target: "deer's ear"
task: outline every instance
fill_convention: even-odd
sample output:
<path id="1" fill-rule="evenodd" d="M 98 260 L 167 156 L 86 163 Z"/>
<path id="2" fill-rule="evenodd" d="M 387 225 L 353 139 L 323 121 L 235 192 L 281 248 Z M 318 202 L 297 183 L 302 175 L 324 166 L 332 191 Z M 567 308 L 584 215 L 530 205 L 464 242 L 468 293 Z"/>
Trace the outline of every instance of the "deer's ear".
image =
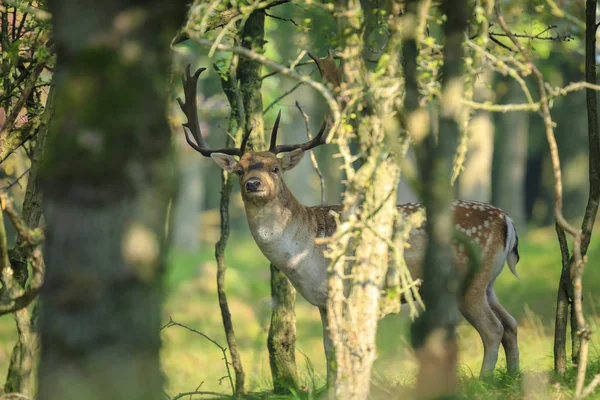
<path id="1" fill-rule="evenodd" d="M 284 153 L 283 157 L 280 160 L 280 164 L 283 171 L 287 171 L 293 169 L 300 162 L 304 155 L 304 150 L 300 149 L 296 149 L 292 151 Z"/>
<path id="2" fill-rule="evenodd" d="M 219 153 L 212 153 L 211 158 L 223 169 L 228 172 L 232 172 L 237 164 L 237 162 L 233 156 L 227 154 Z"/>

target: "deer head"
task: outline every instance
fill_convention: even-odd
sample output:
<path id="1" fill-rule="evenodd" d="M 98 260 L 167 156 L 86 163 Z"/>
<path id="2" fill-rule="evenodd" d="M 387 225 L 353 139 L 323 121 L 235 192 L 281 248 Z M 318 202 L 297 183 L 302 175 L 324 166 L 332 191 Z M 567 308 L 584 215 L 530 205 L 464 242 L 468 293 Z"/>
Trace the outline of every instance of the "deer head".
<path id="1" fill-rule="evenodd" d="M 251 130 L 246 133 L 239 148 L 225 148 L 214 150 L 208 148 L 201 134 L 197 113 L 196 89 L 198 78 L 205 68 L 198 69 L 194 75 L 190 75 L 190 67 L 188 64 L 185 74 L 182 78 L 185 99 L 185 103 L 178 98 L 177 100 L 188 121 L 183 124 L 184 131 L 188 144 L 205 157 L 210 157 L 223 169 L 238 176 L 240 180 L 241 190 L 244 201 L 256 204 L 265 204 L 276 198 L 282 191 L 285 186 L 281 177 L 282 173 L 295 167 L 303 157 L 304 152 L 325 143 L 325 132 L 326 122 L 323 123 L 319 132 L 313 139 L 305 143 L 290 145 L 277 145 L 277 134 L 281 115 L 280 111 L 277 117 L 271 135 L 270 148 L 266 151 L 247 151 L 246 147 Z"/>

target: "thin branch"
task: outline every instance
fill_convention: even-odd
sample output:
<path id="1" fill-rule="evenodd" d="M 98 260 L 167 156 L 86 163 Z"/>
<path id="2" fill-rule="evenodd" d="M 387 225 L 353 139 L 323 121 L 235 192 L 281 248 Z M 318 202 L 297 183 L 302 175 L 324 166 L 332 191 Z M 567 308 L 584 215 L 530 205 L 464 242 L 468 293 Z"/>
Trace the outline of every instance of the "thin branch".
<path id="1" fill-rule="evenodd" d="M 544 97 L 539 101 L 531 103 L 513 104 L 508 104 L 504 105 L 498 104 L 479 103 L 470 100 L 462 99 L 463 104 L 471 108 L 485 111 L 507 113 L 505 112 L 526 111 L 542 111 L 543 114 L 544 103 L 550 109 L 549 103 L 557 97 L 564 96 L 570 93 L 585 89 L 596 91 L 600 91 L 600 85 L 593 84 L 583 81 L 573 83 L 561 88 L 549 88 L 547 92 L 544 88 Z"/>
<path id="2" fill-rule="evenodd" d="M 183 392 L 170 399 L 173 400 L 177 400 L 187 396 L 200 395 L 209 395 L 221 397 L 226 398 L 231 398 L 231 396 L 229 395 L 224 394 L 216 392 L 206 391 L 192 391 L 188 392 Z"/>
<path id="3" fill-rule="evenodd" d="M 20 185 L 19 181 L 26 175 L 30 172 L 31 168 L 29 168 L 26 170 L 18 177 L 12 182 L 8 185 L 4 187 L 0 188 L 0 191 L 6 192 L 7 191 L 13 187 L 18 184 L 20 187 Z"/>
<path id="4" fill-rule="evenodd" d="M 223 357 L 224 362 L 226 367 L 228 380 L 229 380 L 232 392 L 235 393 L 235 390 L 233 380 L 229 366 L 230 364 L 227 357 L 227 349 L 211 338 L 207 335 L 197 330 L 176 322 L 171 318 L 170 318 L 169 322 L 164 325 L 161 330 L 175 326 L 183 328 L 189 331 L 197 334 L 203 337 L 212 343 L 222 351 Z"/>
<path id="5" fill-rule="evenodd" d="M 273 76 L 279 74 L 279 71 L 273 71 L 269 73 L 264 75 L 260 78 L 260 80 L 264 80 L 265 79 Z M 314 62 L 312 61 L 306 61 L 308 62 L 304 62 L 296 64 L 296 67 L 310 65 L 314 65 Z M 290 69 L 292 69 L 291 67 Z"/>
<path id="6" fill-rule="evenodd" d="M 265 15 L 268 17 L 285 22 L 289 22 L 291 23 L 297 27 L 302 29 L 304 28 L 297 23 L 291 18 L 285 18 L 277 16 L 270 14 L 265 11 Z"/>
<path id="7" fill-rule="evenodd" d="M 191 33 L 190 39 L 198 43 L 208 47 L 214 47 L 222 51 L 232 52 L 243 56 L 258 62 L 268 67 L 277 71 L 282 74 L 295 80 L 306 84 L 320 93 L 327 103 L 333 115 L 333 123 L 327 138 L 327 143 L 330 143 L 341 123 L 341 112 L 339 106 L 332 93 L 322 84 L 313 80 L 309 77 L 298 74 L 297 72 L 270 59 L 245 48 L 238 46 L 233 46 L 222 44 L 216 44 L 212 41 L 208 40 L 196 35 L 195 33 Z"/>
<path id="8" fill-rule="evenodd" d="M 323 174 L 322 174 L 313 150 L 310 150 L 310 155 L 311 161 L 315 170 L 318 175 L 320 180 L 321 198 L 321 205 L 325 205 L 325 184 Z M 307 138 L 312 141 L 312 135 L 310 130 L 309 121 L 309 117 L 302 109 L 298 101 L 296 101 L 295 104 L 304 119 Z"/>
<path id="9" fill-rule="evenodd" d="M 297 82 L 292 88 L 287 91 L 277 98 L 272 102 L 263 110 L 263 114 L 265 114 L 275 105 L 280 101 L 286 97 L 291 94 L 303 84 L 302 82 Z"/>
<path id="10" fill-rule="evenodd" d="M 519 34 L 513 33 L 513 37 L 532 40 L 560 41 L 570 41 L 575 39 L 572 36 L 567 34 L 565 35 L 561 35 L 557 34 L 556 36 L 540 36 L 557 27 L 555 25 L 551 25 L 546 28 L 537 34 Z M 507 33 L 489 32 L 489 37 L 508 37 Z"/>

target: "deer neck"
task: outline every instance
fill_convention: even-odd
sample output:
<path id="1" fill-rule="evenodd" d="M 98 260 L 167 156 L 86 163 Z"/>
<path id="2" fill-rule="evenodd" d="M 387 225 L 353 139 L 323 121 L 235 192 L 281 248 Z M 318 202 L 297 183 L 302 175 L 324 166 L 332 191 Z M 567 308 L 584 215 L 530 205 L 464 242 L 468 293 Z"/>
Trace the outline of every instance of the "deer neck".
<path id="1" fill-rule="evenodd" d="M 306 229 L 303 225 L 306 220 L 305 215 L 308 209 L 298 201 L 282 181 L 280 190 L 277 196 L 272 200 L 266 203 L 256 203 L 244 200 L 247 218 L 251 232 L 255 240 L 264 253 L 266 247 L 270 247 L 281 245 L 281 241 L 286 239 L 288 236 L 296 234 L 298 230 Z"/>

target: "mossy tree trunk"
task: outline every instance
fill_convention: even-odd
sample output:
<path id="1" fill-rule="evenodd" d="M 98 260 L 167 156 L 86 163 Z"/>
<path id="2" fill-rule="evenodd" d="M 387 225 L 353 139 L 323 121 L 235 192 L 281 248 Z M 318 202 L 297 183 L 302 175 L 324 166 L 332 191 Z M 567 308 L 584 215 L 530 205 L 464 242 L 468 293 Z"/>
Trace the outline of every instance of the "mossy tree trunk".
<path id="1" fill-rule="evenodd" d="M 223 324 L 231 358 L 231 363 L 235 373 L 235 380 L 234 395 L 241 396 L 245 393 L 245 375 L 227 299 L 225 283 L 227 268 L 225 257 L 225 250 L 228 242 L 230 227 L 229 205 L 233 182 L 232 175 L 223 170 L 221 174 L 221 192 L 219 208 L 220 216 L 220 238 L 215 247 L 215 256 L 217 263 L 217 288 L 218 298 Z M 227 97 L 231 107 L 228 129 L 231 135 L 227 135 L 225 147 L 233 147 L 232 135 L 239 144 L 244 132 L 244 114 L 235 73 L 236 65 L 238 58 L 233 55 L 229 71 L 217 71 L 221 74 L 226 74 L 221 79 L 223 90 Z"/>
<path id="2" fill-rule="evenodd" d="M 18 338 L 13 350 L 4 389 L 6 393 L 20 393 L 26 396 L 31 396 L 33 392 L 33 384 L 31 377 L 35 362 L 35 357 L 38 346 L 38 335 L 37 329 L 38 321 L 37 304 L 35 304 L 31 311 L 27 308 L 16 311 L 14 315 L 17 327 Z M 45 109 L 43 119 L 36 137 L 36 141 L 31 160 L 31 165 L 22 211 L 22 219 L 31 230 L 39 226 L 42 215 L 42 194 L 38 184 L 38 173 L 45 146 L 48 128 L 48 124 L 52 119 L 54 112 L 54 91 L 51 87 Z M 28 278 L 28 260 L 22 249 L 26 239 L 19 235 L 14 248 L 10 253 L 10 262 L 17 281 L 24 289 Z"/>
<path id="3" fill-rule="evenodd" d="M 284 392 L 291 388 L 296 389 L 298 385 L 298 377 L 295 356 L 296 329 L 295 324 L 295 290 L 286 276 L 271 264 L 271 283 L 272 311 L 267 344 L 274 390 L 276 392 Z M 262 67 L 261 63 L 241 57 L 237 70 L 237 75 L 245 116 L 246 130 L 253 129 L 250 142 L 254 150 L 266 150 L 267 146 L 264 133 L 265 129 L 263 114 L 263 105 L 261 89 L 262 85 L 261 73 Z M 262 54 L 264 50 L 264 30 L 265 14 L 262 9 L 251 14 L 238 34 L 238 39 L 242 46 Z"/>
<path id="4" fill-rule="evenodd" d="M 41 297 L 41 352 L 38 399 L 119 400 L 147 400 L 164 398 L 159 360 L 162 286 L 167 241 L 166 232 L 168 206 L 175 193 L 176 186 L 169 128 L 166 120 L 167 78 L 170 41 L 182 22 L 185 10 L 185 1 L 150 1 L 142 3 L 131 0 L 100 2 L 88 0 L 49 0 L 58 59 L 56 74 L 56 108 L 40 173 L 46 223 L 46 281 Z"/>
<path id="5" fill-rule="evenodd" d="M 455 330 L 459 320 L 458 304 L 459 286 L 452 262 L 453 258 L 452 241 L 454 234 L 454 218 L 450 208 L 453 195 L 449 173 L 452 169 L 452 160 L 456 150 L 459 127 L 460 109 L 462 90 L 463 49 L 462 45 L 468 12 L 466 1 L 442 1 L 442 10 L 447 17 L 444 27 L 444 59 L 442 75 L 442 96 L 439 116 L 439 136 L 437 140 L 431 132 L 417 148 L 421 174 L 424 184 L 424 202 L 426 209 L 428 243 L 423 264 L 423 283 L 421 291 L 426 310 L 411 327 L 412 341 L 420 367 L 417 378 L 417 397 L 425 399 L 444 398 L 454 398 L 458 391 L 458 375 L 457 371 L 458 347 Z M 413 91 L 410 98 L 413 103 L 417 94 Z"/>
<path id="6" fill-rule="evenodd" d="M 388 244 L 392 239 L 396 217 L 395 203 L 400 172 L 398 160 L 400 156 L 398 129 L 386 129 L 387 117 L 392 115 L 393 100 L 398 93 L 384 90 L 395 77 L 397 66 L 393 63 L 382 63 L 376 72 L 369 70 L 362 55 L 369 40 L 365 36 L 365 26 L 369 23 L 371 4 L 355 0 L 337 1 L 338 24 L 342 63 L 339 71 L 330 70 L 331 74 L 340 74 L 344 81 L 336 88 L 349 116 L 342 129 L 336 133 L 335 141 L 340 147 L 347 179 L 340 224 L 326 255 L 332 260 L 329 270 L 326 330 L 334 348 L 328 354 L 328 379 L 330 397 L 338 399 L 367 399 L 370 391 L 371 369 L 376 356 L 375 340 L 379 318 L 381 294 L 389 264 L 390 249 Z M 388 46 L 386 60 L 391 59 L 399 46 L 395 43 Z M 356 141 L 356 152 L 352 151 L 351 141 Z M 330 76 L 322 72 L 323 77 Z"/>

